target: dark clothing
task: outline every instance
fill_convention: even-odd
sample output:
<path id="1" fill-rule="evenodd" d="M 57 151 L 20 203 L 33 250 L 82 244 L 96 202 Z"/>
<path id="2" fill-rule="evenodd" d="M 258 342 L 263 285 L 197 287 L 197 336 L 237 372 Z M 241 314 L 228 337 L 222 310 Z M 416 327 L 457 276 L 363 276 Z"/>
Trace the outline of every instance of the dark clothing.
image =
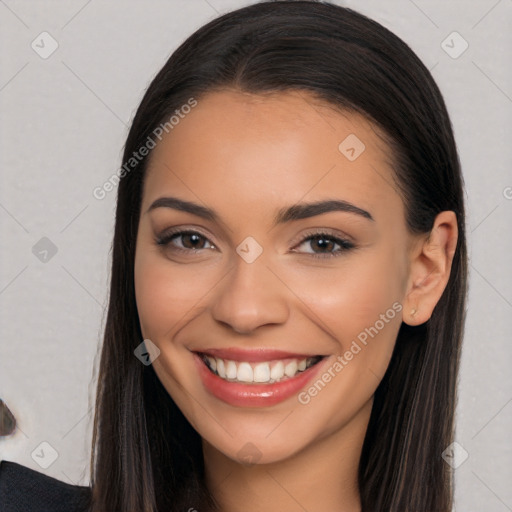
<path id="1" fill-rule="evenodd" d="M 0 512 L 86 512 L 89 507 L 91 492 L 90 487 L 74 485 L 69 484 L 12 461 L 1 460 L 0 465 Z"/>

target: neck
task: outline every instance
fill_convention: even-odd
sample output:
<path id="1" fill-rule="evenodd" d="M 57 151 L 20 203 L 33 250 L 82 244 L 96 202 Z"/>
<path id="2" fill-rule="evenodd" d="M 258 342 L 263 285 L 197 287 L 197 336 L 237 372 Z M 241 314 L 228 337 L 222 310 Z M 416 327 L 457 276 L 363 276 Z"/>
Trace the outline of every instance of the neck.
<path id="1" fill-rule="evenodd" d="M 243 465 L 224 455 L 207 442 L 203 440 L 203 450 L 207 485 L 219 507 L 219 512 L 233 512 L 242 510 L 246 512 L 267 511 L 300 511 L 317 512 L 328 510 L 332 512 L 361 512 L 361 507 L 358 483 L 358 468 L 364 439 L 371 411 L 372 401 L 370 400 L 347 425 L 334 432 L 329 433 L 288 458 L 280 461 L 266 464 Z"/>

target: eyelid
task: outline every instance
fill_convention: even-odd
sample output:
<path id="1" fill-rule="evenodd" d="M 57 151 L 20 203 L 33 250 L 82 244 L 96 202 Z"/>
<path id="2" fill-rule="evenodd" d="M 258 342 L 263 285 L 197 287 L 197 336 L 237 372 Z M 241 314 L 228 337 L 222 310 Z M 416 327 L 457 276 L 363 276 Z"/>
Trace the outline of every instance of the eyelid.
<path id="1" fill-rule="evenodd" d="M 340 235 L 337 231 L 327 228 L 317 228 L 303 234 L 290 252 L 298 253 L 299 255 L 318 260 L 327 261 L 343 256 L 357 248 L 357 244 L 353 240 L 353 238 L 344 234 Z M 326 252 L 303 252 L 295 250 L 294 249 L 312 240 L 317 237 L 332 240 L 334 244 L 339 246 L 339 249 Z"/>
<path id="2" fill-rule="evenodd" d="M 313 228 L 309 228 L 304 231 L 299 235 L 293 239 L 291 243 L 294 247 L 298 244 L 304 242 L 307 238 L 312 237 L 316 235 L 326 235 L 343 240 L 350 243 L 355 245 L 356 243 L 354 238 L 348 234 L 342 231 L 333 228 L 321 227 L 317 227 Z"/>
<path id="3" fill-rule="evenodd" d="M 192 233 L 196 233 L 200 235 L 209 241 L 213 245 L 217 246 L 218 244 L 214 243 L 211 239 L 211 235 L 204 232 L 200 227 L 194 226 L 184 226 L 180 225 L 172 228 L 162 230 L 162 231 L 154 236 L 158 240 L 169 238 L 177 234 Z"/>

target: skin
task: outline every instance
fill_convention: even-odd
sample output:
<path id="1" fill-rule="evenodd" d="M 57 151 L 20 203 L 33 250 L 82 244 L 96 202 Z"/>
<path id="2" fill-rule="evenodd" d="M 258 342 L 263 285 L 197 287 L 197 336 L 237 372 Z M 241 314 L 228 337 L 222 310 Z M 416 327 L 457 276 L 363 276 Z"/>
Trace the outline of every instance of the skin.
<path id="1" fill-rule="evenodd" d="M 162 351 L 153 363 L 157 376 L 203 440 L 207 482 L 222 511 L 292 510 L 359 512 L 357 469 L 374 393 L 387 368 L 401 322 L 416 326 L 428 320 L 446 285 L 457 240 L 457 226 L 454 212 L 439 213 L 430 235 L 412 236 L 406 227 L 403 201 L 393 186 L 389 149 L 375 127 L 359 114 L 341 113 L 301 91 L 256 95 L 228 89 L 209 93 L 199 100 L 197 106 L 166 135 L 152 152 L 144 188 L 135 259 L 136 300 L 143 335 Z M 322 390 L 305 405 L 294 396 L 272 407 L 232 407 L 209 394 L 202 386 L 190 351 L 211 348 L 242 347 L 279 349 L 294 352 L 327 355 L 326 369 L 348 350 L 360 333 L 377 322 L 397 302 L 401 308 Z M 373 221 L 350 212 L 331 212 L 275 226 L 271 223 L 278 209 L 301 202 L 341 198 L 371 213 Z M 217 223 L 166 207 L 146 211 L 157 198 L 170 195 L 215 209 L 221 220 Z M 333 236 L 352 240 L 356 247 L 332 257 L 316 258 L 311 255 L 323 251 L 311 239 L 301 242 L 312 228 L 321 228 Z M 188 237 L 177 237 L 164 248 L 154 241 L 159 234 L 176 226 L 201 232 L 195 255 Z M 337 147 L 351 133 L 365 144 L 365 150 L 352 162 Z M 254 262 L 248 264 L 235 250 L 250 235 L 264 250 Z M 322 254 L 337 253 L 341 247 L 330 245 Z M 251 465 L 240 460 L 248 453 L 254 457 Z"/>

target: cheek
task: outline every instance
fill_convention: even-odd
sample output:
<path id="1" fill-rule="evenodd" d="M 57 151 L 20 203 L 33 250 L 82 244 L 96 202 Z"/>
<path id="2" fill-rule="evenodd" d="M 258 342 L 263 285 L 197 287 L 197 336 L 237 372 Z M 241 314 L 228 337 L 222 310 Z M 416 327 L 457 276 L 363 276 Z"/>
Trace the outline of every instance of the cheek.
<path id="1" fill-rule="evenodd" d="M 304 275 L 300 284 L 308 293 L 301 297 L 308 306 L 309 317 L 335 338 L 332 345 L 336 358 L 318 379 L 328 383 L 324 386 L 316 381 L 300 395 L 301 404 L 307 404 L 304 420 L 314 435 L 319 423 L 328 431 L 335 430 L 350 419 L 363 404 L 370 400 L 388 367 L 402 319 L 402 296 L 404 265 L 397 261 L 397 256 L 393 249 L 381 248 L 363 253 L 334 270 L 322 274 L 318 271 L 307 279 Z"/>
<path id="2" fill-rule="evenodd" d="M 169 335 L 189 320 L 187 313 L 196 314 L 202 300 L 207 298 L 208 291 L 212 289 L 218 279 L 217 274 L 203 265 L 195 265 L 191 264 L 181 265 L 168 259 L 156 248 L 143 247 L 136 255 L 134 270 L 135 293 L 137 306 L 141 327 L 144 337 L 159 339 L 165 334 Z"/>
<path id="3" fill-rule="evenodd" d="M 399 262 L 392 248 L 375 246 L 353 254 L 329 268 L 325 267 L 310 268 L 300 273 L 287 269 L 282 269 L 283 278 L 307 306 L 303 312 L 314 321 L 322 320 L 321 325 L 325 331 L 335 337 L 343 349 L 364 330 L 372 326 L 381 319 L 381 315 L 385 315 L 386 326 L 390 324 L 400 325 L 402 315 L 396 310 L 401 308 L 400 301 L 403 296 L 404 266 Z M 381 327 L 380 321 L 377 327 Z"/>

